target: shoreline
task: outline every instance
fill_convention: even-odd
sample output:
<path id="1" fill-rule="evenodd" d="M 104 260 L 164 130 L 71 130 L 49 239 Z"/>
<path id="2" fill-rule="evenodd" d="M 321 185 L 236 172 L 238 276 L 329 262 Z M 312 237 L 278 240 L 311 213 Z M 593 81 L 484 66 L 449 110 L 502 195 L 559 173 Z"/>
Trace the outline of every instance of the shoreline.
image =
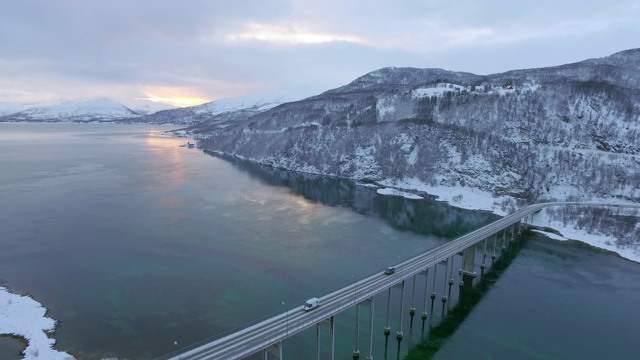
<path id="1" fill-rule="evenodd" d="M 507 196 L 494 197 L 491 193 L 474 188 L 458 186 L 454 187 L 446 186 L 431 186 L 412 179 L 399 182 L 386 180 L 376 183 L 383 188 L 400 189 L 395 192 L 389 190 L 377 191 L 381 194 L 401 196 L 406 191 L 422 192 L 434 197 L 436 201 L 442 201 L 447 203 L 451 206 L 474 211 L 489 211 L 500 216 L 506 216 L 515 203 L 515 199 Z M 640 263 L 640 242 L 634 246 L 620 247 L 611 242 L 611 236 L 600 234 L 593 234 L 577 228 L 574 223 L 563 224 L 561 221 L 551 218 L 544 210 L 534 215 L 530 224 L 538 228 L 539 232 L 554 240 L 563 241 L 571 240 L 581 242 L 597 248 L 613 252 L 627 260 Z M 545 228 L 553 229 L 556 233 L 540 230 Z M 604 203 L 606 199 L 595 199 Z M 636 205 L 638 203 L 621 202 Z"/>
<path id="2" fill-rule="evenodd" d="M 10 292 L 6 286 L 0 284 L 0 336 L 11 337 L 27 343 L 21 354 L 24 360 L 38 359 L 57 360 L 71 360 L 75 359 L 71 354 L 53 349 L 56 340 L 51 337 L 54 333 L 57 322 L 53 319 L 45 316 L 47 309 L 40 303 L 29 296 L 15 294 Z"/>

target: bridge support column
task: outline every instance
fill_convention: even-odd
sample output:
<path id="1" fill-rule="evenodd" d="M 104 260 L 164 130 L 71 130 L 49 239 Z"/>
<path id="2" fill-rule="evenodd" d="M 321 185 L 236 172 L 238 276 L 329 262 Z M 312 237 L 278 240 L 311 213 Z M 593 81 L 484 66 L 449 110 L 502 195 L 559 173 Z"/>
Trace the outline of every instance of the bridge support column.
<path id="1" fill-rule="evenodd" d="M 316 325 L 316 340 L 317 344 L 316 355 L 318 360 L 320 359 L 320 326 L 324 324 L 328 326 L 330 330 L 331 339 L 330 354 L 330 360 L 334 360 L 335 354 L 335 318 L 336 317 L 332 316 L 324 320 Z"/>
<path id="2" fill-rule="evenodd" d="M 424 306 L 423 311 L 421 315 L 422 321 L 422 327 L 421 336 L 424 336 L 425 323 L 428 318 L 427 308 L 428 296 L 428 281 L 429 269 L 427 268 L 425 272 L 425 280 L 424 301 Z"/>
<path id="3" fill-rule="evenodd" d="M 410 332 L 412 332 L 413 324 L 413 320 L 416 312 L 415 305 L 415 296 L 416 284 L 417 278 L 416 280 L 417 275 L 414 275 L 413 278 L 412 291 L 412 295 L 411 306 L 409 310 L 410 320 Z"/>
<path id="4" fill-rule="evenodd" d="M 356 310 L 356 324 L 355 345 L 355 349 L 353 352 L 353 360 L 358 360 L 360 356 L 359 347 L 359 331 L 360 333 L 359 324 L 359 304 L 355 304 Z"/>
<path id="5" fill-rule="evenodd" d="M 366 360 L 373 360 L 372 350 L 373 348 L 373 340 L 374 320 L 374 301 L 373 297 L 369 299 L 370 305 L 370 328 L 369 349 L 369 355 Z"/>
<path id="6" fill-rule="evenodd" d="M 475 270 L 475 247 L 473 245 L 463 251 L 463 265 L 461 270 L 462 280 L 460 290 L 461 289 L 460 298 L 467 297 L 467 295 L 471 293 L 473 286 L 473 280 L 476 276 Z"/>
<path id="7" fill-rule="evenodd" d="M 404 298 L 404 294 L 405 282 L 403 279 L 401 283 L 400 282 L 401 291 L 400 310 L 399 329 L 397 333 L 397 338 L 398 342 L 401 342 L 403 335 L 402 327 L 403 323 L 403 312 Z"/>
<path id="8" fill-rule="evenodd" d="M 518 224 L 518 235 L 521 235 L 522 231 L 522 219 L 519 220 L 517 224 Z"/>
<path id="9" fill-rule="evenodd" d="M 316 359 L 319 360 L 320 360 L 320 323 L 316 324 Z"/>
<path id="10" fill-rule="evenodd" d="M 453 273 L 454 265 L 454 256 L 453 254 L 450 258 L 449 273 L 449 277 L 448 286 L 449 284 L 448 294 L 449 300 L 451 297 L 451 289 L 454 282 L 453 276 L 454 277 Z"/>
<path id="11" fill-rule="evenodd" d="M 510 241 L 513 242 L 515 239 L 515 232 L 516 224 L 514 223 L 511 228 L 511 237 Z"/>
<path id="12" fill-rule="evenodd" d="M 431 307 L 430 311 L 433 317 L 433 315 L 434 301 L 436 297 L 436 281 L 437 265 L 439 264 L 435 264 L 434 266 L 433 273 L 433 280 L 431 298 Z"/>
<path id="13" fill-rule="evenodd" d="M 330 319 L 331 333 L 331 355 L 330 359 L 333 360 L 335 359 L 335 317 L 333 316 L 332 315 Z"/>
<path id="14" fill-rule="evenodd" d="M 448 299 L 447 292 L 447 280 L 449 277 L 449 266 L 450 258 L 445 259 L 445 272 L 443 284 L 443 294 L 441 298 L 442 306 L 442 316 L 444 316 L 445 308 L 446 303 Z"/>
<path id="15" fill-rule="evenodd" d="M 497 233 L 496 232 L 493 236 L 493 249 L 491 257 L 492 261 L 491 265 L 493 266 L 496 258 L 497 237 Z"/>
<path id="16" fill-rule="evenodd" d="M 485 261 L 486 261 L 486 257 L 487 239 L 486 237 L 483 242 L 483 249 L 482 262 L 480 266 L 481 271 L 481 275 L 484 275 L 484 270 L 486 266 Z"/>
<path id="17" fill-rule="evenodd" d="M 386 325 L 384 329 L 384 334 L 388 341 L 388 336 L 390 335 L 390 331 L 391 329 L 389 325 L 390 319 L 390 310 L 391 292 L 391 288 L 388 289 L 387 304 L 387 308 Z"/>
<path id="18" fill-rule="evenodd" d="M 278 360 L 282 360 L 283 358 L 282 342 L 279 342 L 271 345 L 263 350 L 263 356 L 264 360 L 268 360 L 270 350 L 272 351 L 270 352 L 277 354 L 278 358 Z"/>

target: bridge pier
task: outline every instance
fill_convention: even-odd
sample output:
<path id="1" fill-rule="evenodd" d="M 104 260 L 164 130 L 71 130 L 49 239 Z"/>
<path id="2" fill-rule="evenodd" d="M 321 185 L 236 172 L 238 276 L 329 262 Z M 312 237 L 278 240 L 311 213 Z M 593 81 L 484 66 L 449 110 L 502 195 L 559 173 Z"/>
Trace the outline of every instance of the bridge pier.
<path id="1" fill-rule="evenodd" d="M 269 350 L 272 350 L 272 352 L 276 353 L 278 357 L 278 360 L 282 360 L 283 358 L 283 354 L 282 343 L 281 341 L 268 347 L 263 350 L 263 359 L 265 360 L 269 360 Z"/>
<path id="2" fill-rule="evenodd" d="M 486 237 L 483 241 L 483 247 L 482 262 L 480 267 L 481 271 L 481 275 L 484 275 L 484 271 L 486 264 L 485 266 L 486 256 L 487 239 Z"/>
<path id="3" fill-rule="evenodd" d="M 410 333 L 412 333 L 414 316 L 416 312 L 415 305 L 415 298 L 416 280 L 417 275 L 414 275 L 413 278 L 412 291 L 412 295 L 411 306 L 409 310 L 410 320 Z"/>
<path id="4" fill-rule="evenodd" d="M 462 279 L 460 289 L 460 299 L 467 297 L 471 293 L 473 286 L 473 281 L 476 277 L 475 266 L 475 246 L 471 246 L 463 251 L 463 259 L 462 268 L 460 272 Z M 485 243 L 486 245 L 486 238 Z"/>
<path id="5" fill-rule="evenodd" d="M 373 346 L 373 337 L 374 323 L 373 325 L 374 319 L 374 301 L 373 297 L 368 299 L 370 307 L 370 328 L 369 355 L 365 358 L 368 360 L 373 360 L 372 350 Z"/>
<path id="6" fill-rule="evenodd" d="M 449 263 L 450 259 L 448 257 L 445 261 L 445 273 L 443 281 L 443 294 L 441 298 L 442 306 L 441 316 L 444 316 L 445 312 L 445 307 L 447 300 L 448 302 L 447 289 L 447 280 L 449 277 Z"/>
<path id="7" fill-rule="evenodd" d="M 433 280 L 431 298 L 432 302 L 431 305 L 433 308 L 433 304 L 435 297 L 436 299 L 436 283 L 437 265 L 439 264 L 435 264 L 433 268 Z"/>
<path id="8" fill-rule="evenodd" d="M 359 303 L 356 303 L 355 308 L 356 306 L 356 330 L 355 339 L 356 337 L 355 344 L 355 349 L 353 352 L 353 360 L 358 360 L 360 356 L 359 347 L 359 335 L 360 331 L 359 326 Z"/>
<path id="9" fill-rule="evenodd" d="M 384 329 L 384 334 L 387 339 L 390 334 L 390 331 L 391 329 L 389 325 L 390 319 L 390 310 L 391 292 L 391 288 L 388 288 L 387 301 L 387 308 L 386 325 Z"/>
<path id="10" fill-rule="evenodd" d="M 428 291 L 429 269 L 428 267 L 425 271 L 424 300 L 424 306 L 423 311 L 421 316 L 422 320 L 422 325 L 421 336 L 424 336 L 425 324 L 425 323 L 428 318 L 427 308 L 428 298 Z"/>
<path id="11" fill-rule="evenodd" d="M 336 317 L 332 316 L 316 324 L 316 341 L 317 345 L 316 354 L 317 360 L 320 360 L 320 328 L 323 324 L 328 326 L 330 330 L 330 339 L 331 343 L 330 348 L 330 360 L 334 360 L 335 356 L 335 318 Z"/>
<path id="12" fill-rule="evenodd" d="M 400 307 L 399 328 L 396 337 L 399 343 L 402 340 L 403 336 L 403 330 L 402 332 L 403 326 L 402 328 L 403 322 L 404 296 L 405 280 L 402 280 L 400 284 L 401 292 Z"/>
<path id="13" fill-rule="evenodd" d="M 493 266 L 496 258 L 496 254 L 497 238 L 497 234 L 496 232 L 493 236 L 493 249 L 491 257 L 492 261 L 491 265 Z"/>
<path id="14" fill-rule="evenodd" d="M 320 360 L 320 323 L 317 323 L 316 326 L 316 359 L 319 360 Z"/>
<path id="15" fill-rule="evenodd" d="M 451 289 L 454 282 L 453 275 L 454 258 L 455 254 L 453 255 L 451 255 L 450 259 L 451 261 L 449 265 L 449 270 L 448 275 L 449 273 L 448 279 L 449 277 L 448 286 L 449 284 L 448 293 L 448 297 L 450 300 L 451 296 Z"/>

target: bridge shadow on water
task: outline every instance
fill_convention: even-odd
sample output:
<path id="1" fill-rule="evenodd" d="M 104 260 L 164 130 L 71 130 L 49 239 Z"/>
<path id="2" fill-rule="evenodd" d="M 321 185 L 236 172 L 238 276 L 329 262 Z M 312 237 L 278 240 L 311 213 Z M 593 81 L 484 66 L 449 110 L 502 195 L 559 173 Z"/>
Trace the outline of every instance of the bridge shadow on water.
<path id="1" fill-rule="evenodd" d="M 432 359 L 447 341 L 463 323 L 476 306 L 491 289 L 503 273 L 526 245 L 530 234 L 526 229 L 522 234 L 518 236 L 511 243 L 486 271 L 481 272 L 479 280 L 474 282 L 474 286 L 462 287 L 460 290 L 458 302 L 450 308 L 437 324 L 430 326 L 427 334 L 423 336 L 422 341 L 415 345 L 404 358 L 406 360 L 419 360 Z"/>

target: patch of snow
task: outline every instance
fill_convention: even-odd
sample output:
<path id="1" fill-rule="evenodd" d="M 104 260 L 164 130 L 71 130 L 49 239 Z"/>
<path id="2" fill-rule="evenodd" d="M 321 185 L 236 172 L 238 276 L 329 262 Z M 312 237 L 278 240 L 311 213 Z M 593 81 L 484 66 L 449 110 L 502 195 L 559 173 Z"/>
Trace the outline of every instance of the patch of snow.
<path id="1" fill-rule="evenodd" d="M 395 112 L 395 108 L 392 99 L 385 98 L 387 99 L 379 99 L 376 104 L 376 108 L 378 115 L 378 117 L 382 119 L 386 117 L 388 113 L 389 114 L 393 114 Z"/>
<path id="2" fill-rule="evenodd" d="M 28 360 L 34 359 L 55 360 L 69 360 L 75 358 L 68 353 L 57 351 L 52 348 L 55 343 L 55 339 L 49 338 L 47 334 L 53 332 L 55 328 L 55 320 L 45 317 L 46 310 L 41 304 L 29 297 L 15 294 L 9 292 L 6 287 L 0 286 L 0 334 L 13 335 L 19 336 L 24 338 L 28 341 L 28 345 L 23 354 L 23 359 Z"/>
<path id="3" fill-rule="evenodd" d="M 445 201 L 456 207 L 472 210 L 482 210 L 491 211 L 499 215 L 506 215 L 508 212 L 495 205 L 496 200 L 501 200 L 505 198 L 495 198 L 491 193 L 474 188 L 458 186 L 435 186 L 426 184 L 419 180 L 414 178 L 406 178 L 402 180 L 387 180 L 379 182 L 381 185 L 390 186 L 424 192 L 436 196 L 438 201 Z"/>
<path id="4" fill-rule="evenodd" d="M 569 239 L 566 239 L 565 237 L 558 235 L 554 233 L 549 232 L 536 229 L 535 229 L 532 231 L 539 233 L 540 233 L 548 237 L 553 240 L 565 241 Z"/>
<path id="5" fill-rule="evenodd" d="M 382 189 L 378 189 L 377 192 L 379 194 L 384 195 L 399 196 L 404 197 L 410 199 L 414 199 L 419 200 L 424 199 L 423 197 L 415 194 L 406 192 L 391 188 L 384 188 Z"/>
<path id="6" fill-rule="evenodd" d="M 378 188 L 379 186 L 375 184 L 369 183 L 365 183 L 357 182 L 356 180 L 355 184 L 358 186 L 360 186 L 372 188 Z"/>
<path id="7" fill-rule="evenodd" d="M 410 165 L 415 165 L 417 159 L 419 148 L 420 147 L 416 145 L 411 152 L 407 157 L 407 163 Z"/>
<path id="8" fill-rule="evenodd" d="M 446 83 L 439 83 L 429 87 L 422 87 L 414 89 L 412 93 L 412 98 L 419 98 L 435 96 L 442 96 L 446 92 L 460 91 L 466 88 L 459 85 Z"/>

